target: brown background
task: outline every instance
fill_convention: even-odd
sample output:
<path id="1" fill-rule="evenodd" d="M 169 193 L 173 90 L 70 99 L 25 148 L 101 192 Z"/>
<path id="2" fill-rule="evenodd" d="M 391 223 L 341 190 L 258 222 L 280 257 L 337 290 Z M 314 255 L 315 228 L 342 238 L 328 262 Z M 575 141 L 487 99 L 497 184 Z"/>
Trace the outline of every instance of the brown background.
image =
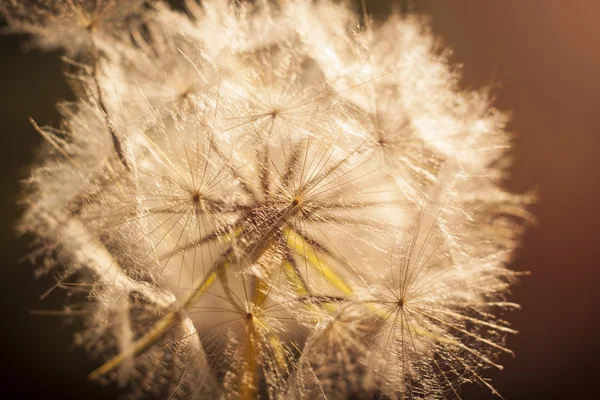
<path id="1" fill-rule="evenodd" d="M 599 329 L 598 317 L 600 272 L 599 218 L 600 128 L 600 0 L 426 0 L 419 9 L 431 16 L 434 30 L 454 51 L 454 62 L 464 64 L 465 87 L 480 87 L 496 81 L 501 84 L 495 91 L 498 108 L 515 111 L 510 128 L 515 134 L 513 177 L 506 186 L 516 192 L 538 187 L 540 201 L 533 209 L 540 223 L 528 231 L 513 268 L 534 272 L 514 289 L 513 300 L 522 304 L 523 309 L 509 316 L 520 334 L 509 339 L 509 346 L 517 352 L 517 358 L 505 357 L 502 361 L 506 368 L 501 372 L 490 371 L 494 384 L 507 399 L 584 399 L 596 397 L 598 383 Z M 51 398 L 110 397 L 111 390 L 86 385 L 84 377 L 94 367 L 81 352 L 70 347 L 72 330 L 57 318 L 30 316 L 29 309 L 58 307 L 63 300 L 58 292 L 42 303 L 37 298 L 52 282 L 47 279 L 33 280 L 30 264 L 17 262 L 27 251 L 27 240 L 15 239 L 12 228 L 19 212 L 15 206 L 17 183 L 40 140 L 26 119 L 33 115 L 40 124 L 58 123 L 58 116 L 52 106 L 57 100 L 70 98 L 69 90 L 61 78 L 59 64 L 52 55 L 22 54 L 18 37 L 0 37 L 0 219 L 0 297 L 1 312 L 0 393 L 12 398 Z M 463 389 L 465 399 L 492 399 L 487 390 L 472 385 Z M 368 2 L 369 10 L 375 14 L 389 7 L 386 2 Z"/>

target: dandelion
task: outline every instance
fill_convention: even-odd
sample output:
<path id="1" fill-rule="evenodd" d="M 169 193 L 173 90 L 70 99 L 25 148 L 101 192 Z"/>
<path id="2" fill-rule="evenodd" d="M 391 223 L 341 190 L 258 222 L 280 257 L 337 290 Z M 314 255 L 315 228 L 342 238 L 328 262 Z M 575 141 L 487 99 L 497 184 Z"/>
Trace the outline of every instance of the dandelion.
<path id="1" fill-rule="evenodd" d="M 371 20 L 364 9 L 362 19 L 346 5 L 327 1 L 186 2 L 186 12 L 171 10 L 165 2 L 71 1 L 4 2 L 0 8 L 13 30 L 32 33 L 39 47 L 63 49 L 68 74 L 79 100 L 58 105 L 64 120 L 59 128 L 33 126 L 47 141 L 23 188 L 25 212 L 19 228 L 39 238 L 38 258 L 43 261 L 42 273 L 56 268 L 58 287 L 76 293 L 63 314 L 83 317 L 85 328 L 75 339 L 99 361 L 89 379 L 99 382 L 117 380 L 126 395 L 168 398 L 350 398 L 354 396 L 425 399 L 459 396 L 462 383 L 477 382 L 498 393 L 484 377 L 485 368 L 500 368 L 496 355 L 511 352 L 504 345 L 504 335 L 516 332 L 496 315 L 502 310 L 519 308 L 506 297 L 517 274 L 506 267 L 525 227 L 533 219 L 526 209 L 534 196 L 508 193 L 501 189 L 510 139 L 504 129 L 506 114 L 492 108 L 486 91 L 460 91 L 458 75 L 420 17 L 393 15 L 384 23 Z M 78 32 L 77 40 L 65 41 L 65 30 Z"/>

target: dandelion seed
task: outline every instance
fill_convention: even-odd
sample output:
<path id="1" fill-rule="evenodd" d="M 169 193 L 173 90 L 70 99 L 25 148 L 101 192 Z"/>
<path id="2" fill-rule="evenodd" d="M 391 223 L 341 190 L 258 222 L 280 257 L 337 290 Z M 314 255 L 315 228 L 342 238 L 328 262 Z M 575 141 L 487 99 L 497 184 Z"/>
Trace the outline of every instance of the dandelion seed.
<path id="1" fill-rule="evenodd" d="M 439 211 L 431 217 L 431 210 L 424 209 L 417 226 L 404 245 L 398 247 L 390 272 L 390 279 L 378 296 L 378 300 L 367 303 L 380 319 L 380 326 L 375 345 L 373 367 L 379 387 L 384 394 L 394 397 L 400 395 L 409 398 L 444 398 L 449 391 L 458 395 L 458 386 L 465 381 L 476 380 L 494 390 L 480 375 L 481 369 L 491 367 L 502 368 L 493 361 L 497 352 L 513 353 L 503 346 L 503 335 L 516 332 L 504 323 L 497 320 L 488 312 L 494 308 L 501 307 L 505 304 L 504 294 L 514 276 L 512 271 L 505 270 L 501 260 L 495 256 L 454 259 L 450 250 L 453 244 L 439 228 Z"/>
<path id="2" fill-rule="evenodd" d="M 332 315 L 324 315 L 307 340 L 293 375 L 290 377 L 287 395 L 291 398 L 306 399 L 347 398 L 364 396 L 369 393 L 368 370 L 366 359 L 369 353 L 370 337 L 373 333 L 371 322 L 360 314 L 354 313 L 352 309 L 342 309 L 339 313 Z"/>
<path id="3" fill-rule="evenodd" d="M 126 32 L 128 23 L 136 22 L 138 17 L 144 12 L 144 4 L 148 0 L 121 1 L 117 0 L 6 0 L 0 6 L 0 10 L 10 25 L 11 30 L 34 35 L 37 45 L 45 49 L 61 48 L 69 54 L 75 56 L 79 53 L 89 51 L 90 46 L 99 46 L 106 51 L 112 51 L 110 43 L 103 47 L 104 39 L 122 32 Z"/>

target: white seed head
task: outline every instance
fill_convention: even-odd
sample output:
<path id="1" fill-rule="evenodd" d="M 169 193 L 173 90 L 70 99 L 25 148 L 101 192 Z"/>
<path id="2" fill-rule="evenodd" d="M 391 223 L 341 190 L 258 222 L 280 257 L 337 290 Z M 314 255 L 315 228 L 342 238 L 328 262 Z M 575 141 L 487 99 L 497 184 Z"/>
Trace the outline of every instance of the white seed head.
<path id="1" fill-rule="evenodd" d="M 173 11 L 164 2 L 76 1 L 5 2 L 0 8 L 13 30 L 32 33 L 41 47 L 60 47 L 66 51 L 67 76 L 80 100 L 58 105 L 64 120 L 59 129 L 34 125 L 47 141 L 24 187 L 23 202 L 28 206 L 19 229 L 38 236 L 43 266 L 58 266 L 60 286 L 88 295 L 70 309 L 83 314 L 86 328 L 77 340 L 102 360 L 90 379 L 115 378 L 136 396 L 149 395 L 168 398 L 339 398 L 381 395 L 393 398 L 440 399 L 459 394 L 460 384 L 476 381 L 495 391 L 482 374 L 486 368 L 499 368 L 497 353 L 509 353 L 503 335 L 516 332 L 496 315 L 517 306 L 506 299 L 516 275 L 507 266 L 525 225 L 533 221 L 526 208 L 535 196 L 506 193 L 501 187 L 511 138 L 505 130 L 508 115 L 491 107 L 488 90 L 460 90 L 460 77 L 422 18 L 394 14 L 384 21 L 363 20 L 342 2 L 297 0 L 269 2 L 186 1 L 187 12 Z"/>

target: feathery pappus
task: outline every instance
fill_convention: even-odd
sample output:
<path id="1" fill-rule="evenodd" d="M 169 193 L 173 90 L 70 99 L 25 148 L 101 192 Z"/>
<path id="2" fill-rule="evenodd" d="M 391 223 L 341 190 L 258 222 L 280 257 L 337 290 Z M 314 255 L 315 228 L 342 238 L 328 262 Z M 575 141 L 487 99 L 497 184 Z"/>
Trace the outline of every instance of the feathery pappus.
<path id="1" fill-rule="evenodd" d="M 384 21 L 370 18 L 367 4 L 328 0 L 185 1 L 185 10 L 172 9 L 164 0 L 1 0 L 0 9 L 12 32 L 29 33 L 31 45 L 64 53 L 65 74 L 78 100 L 58 104 L 62 119 L 59 127 L 34 127 L 46 140 L 23 186 L 24 214 L 18 229 L 37 237 L 35 255 L 42 273 L 56 273 L 56 287 L 73 293 L 61 314 L 82 319 L 85 328 L 74 338 L 99 364 L 89 375 L 94 382 L 119 382 L 125 397 L 176 399 L 341 399 L 352 398 L 433 399 L 460 398 L 460 385 L 475 381 L 499 395 L 484 375 L 487 368 L 501 368 L 497 355 L 512 352 L 505 346 L 505 336 L 516 332 L 501 314 L 519 306 L 509 300 L 510 288 L 520 274 L 509 269 L 509 262 L 532 215 L 527 210 L 535 195 L 507 193 L 502 187 L 511 143 L 507 114 L 493 107 L 487 90 L 462 90 L 460 75 L 422 17 L 394 12 Z"/>

